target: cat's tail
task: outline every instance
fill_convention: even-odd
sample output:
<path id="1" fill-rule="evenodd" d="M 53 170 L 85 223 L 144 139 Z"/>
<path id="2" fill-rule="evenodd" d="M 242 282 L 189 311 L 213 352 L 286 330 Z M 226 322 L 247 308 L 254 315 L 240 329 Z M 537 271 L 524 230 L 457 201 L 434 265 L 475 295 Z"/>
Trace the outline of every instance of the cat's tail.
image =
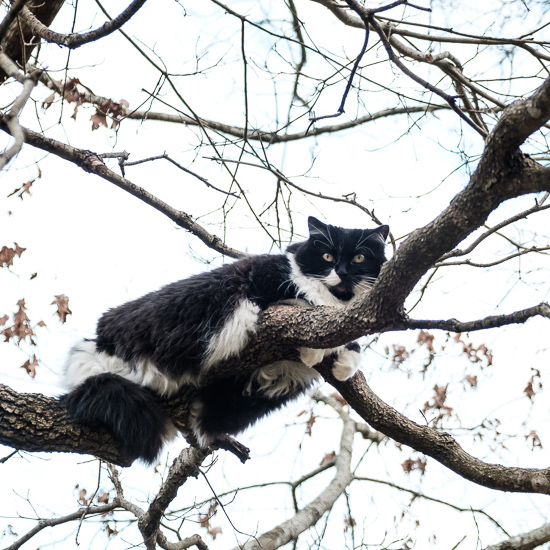
<path id="1" fill-rule="evenodd" d="M 70 420 L 84 425 L 103 426 L 113 433 L 128 460 L 141 459 L 149 464 L 155 461 L 168 434 L 171 424 L 156 401 L 152 392 L 146 388 L 115 374 L 105 373 L 90 377 L 60 398 L 61 403 L 66 407 Z"/>

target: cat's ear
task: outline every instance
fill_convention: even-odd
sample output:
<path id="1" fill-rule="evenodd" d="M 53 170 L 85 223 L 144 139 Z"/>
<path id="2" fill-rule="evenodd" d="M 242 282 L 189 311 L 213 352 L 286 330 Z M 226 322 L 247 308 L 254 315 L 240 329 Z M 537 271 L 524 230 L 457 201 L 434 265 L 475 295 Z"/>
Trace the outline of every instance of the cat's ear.
<path id="1" fill-rule="evenodd" d="M 312 216 L 308 216 L 308 224 L 310 235 L 310 236 L 316 233 L 326 234 L 327 229 L 327 225 Z"/>
<path id="2" fill-rule="evenodd" d="M 390 230 L 388 225 L 382 225 L 377 228 L 373 230 L 373 232 L 382 243 L 385 244 L 385 242 L 388 236 Z"/>

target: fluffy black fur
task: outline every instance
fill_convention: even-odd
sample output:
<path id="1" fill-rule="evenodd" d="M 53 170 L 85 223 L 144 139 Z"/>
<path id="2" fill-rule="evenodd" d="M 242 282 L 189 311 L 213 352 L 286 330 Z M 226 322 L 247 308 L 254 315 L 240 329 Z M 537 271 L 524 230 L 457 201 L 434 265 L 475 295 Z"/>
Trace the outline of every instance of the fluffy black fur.
<path id="1" fill-rule="evenodd" d="M 331 295 L 343 303 L 350 300 L 362 284 L 374 282 L 385 260 L 384 243 L 388 233 L 388 226 L 367 230 L 346 229 L 324 224 L 314 218 L 309 218 L 310 237 L 307 241 L 290 245 L 286 255 L 263 255 L 253 256 L 177 282 L 106 312 L 98 322 L 94 351 L 88 351 L 93 342 L 86 342 L 75 348 L 67 364 L 66 377 L 74 389 L 61 398 L 71 419 L 82 424 L 106 426 L 115 436 L 130 459 L 137 458 L 152 462 L 159 453 L 170 424 L 157 404 L 152 390 L 124 377 L 135 378 L 154 364 L 154 372 L 167 383 L 172 395 L 184 383 L 195 384 L 200 395 L 194 405 L 196 434 L 204 444 L 214 443 L 228 434 L 237 434 L 267 414 L 303 393 L 313 382 L 308 378 L 297 384 L 289 384 L 282 380 L 273 381 L 286 389 L 275 397 L 266 394 L 266 389 L 247 375 L 234 376 L 207 386 L 201 382 L 201 375 L 207 363 L 210 342 L 221 332 L 244 301 L 259 312 L 282 300 L 301 298 L 315 305 L 323 305 L 322 291 L 318 296 L 309 287 L 308 281 L 321 281 Z M 297 278 L 289 257 L 294 259 L 301 272 Z M 124 366 L 124 372 L 114 369 L 112 360 Z M 359 345 L 352 342 L 347 349 L 358 352 Z M 99 369 L 106 370 L 103 374 L 87 375 Z M 158 390 L 154 384 L 143 382 Z M 337 278 L 338 284 L 330 283 Z"/>
<path id="2" fill-rule="evenodd" d="M 60 401 L 66 406 L 69 417 L 75 422 L 87 425 L 108 427 L 118 441 L 123 442 L 123 452 L 129 460 L 139 457 L 149 463 L 154 461 L 162 445 L 166 429 L 166 418 L 150 390 L 115 374 L 105 373 L 87 379 L 85 383 L 79 385 L 71 392 L 61 397 Z"/>

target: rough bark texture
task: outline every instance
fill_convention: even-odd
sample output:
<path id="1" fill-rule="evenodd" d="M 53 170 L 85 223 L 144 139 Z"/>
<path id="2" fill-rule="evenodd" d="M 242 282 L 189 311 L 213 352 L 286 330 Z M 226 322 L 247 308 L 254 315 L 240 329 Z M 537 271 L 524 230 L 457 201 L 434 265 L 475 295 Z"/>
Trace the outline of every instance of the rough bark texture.
<path id="1" fill-rule="evenodd" d="M 4 53 L 23 68 L 29 59 L 34 49 L 40 41 L 33 32 L 20 18 L 16 18 L 9 26 L 4 35 L 1 37 L 0 44 Z M 64 3 L 64 0 L 43 0 L 38 2 L 29 2 L 28 7 L 31 13 L 44 25 L 49 26 L 53 21 Z M 4 71 L 0 71 L 0 82 L 6 81 L 7 76 Z"/>
<path id="2" fill-rule="evenodd" d="M 105 429 L 94 429 L 70 424 L 67 418 L 66 411 L 57 400 L 40 394 L 20 394 L 6 386 L 0 384 L 0 443 L 25 451 L 68 452 L 91 454 L 99 457 L 107 461 L 126 466 L 130 463 L 121 455 L 113 438 Z"/>

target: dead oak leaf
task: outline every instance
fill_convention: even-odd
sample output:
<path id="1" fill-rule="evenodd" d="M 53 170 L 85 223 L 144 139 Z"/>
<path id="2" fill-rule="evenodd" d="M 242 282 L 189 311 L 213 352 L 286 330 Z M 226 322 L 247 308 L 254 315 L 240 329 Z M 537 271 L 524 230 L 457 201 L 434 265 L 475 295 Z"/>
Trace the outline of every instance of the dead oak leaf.
<path id="1" fill-rule="evenodd" d="M 21 257 L 22 253 L 27 249 L 22 247 L 21 247 L 16 243 L 14 241 L 14 248 L 10 248 L 4 245 L 0 250 L 0 266 L 4 266 L 8 267 L 13 265 L 13 260 L 16 256 Z"/>
<path id="2" fill-rule="evenodd" d="M 32 362 L 29 358 L 21 367 L 21 368 L 25 369 L 27 373 L 32 377 L 30 378 L 35 378 L 36 374 L 36 368 L 39 364 L 35 354 L 34 356 L 33 354 Z"/>
<path id="3" fill-rule="evenodd" d="M 31 192 L 30 190 L 32 186 L 36 180 L 34 179 L 25 183 L 20 187 L 16 189 L 11 193 L 7 196 L 8 198 L 12 196 L 17 194 L 18 197 L 22 200 L 23 200 L 23 196 L 26 192 L 29 196 L 31 196 Z"/>
<path id="4" fill-rule="evenodd" d="M 83 506 L 87 506 L 88 504 L 88 499 L 86 498 L 87 490 L 84 488 L 80 490 L 78 496 L 78 500 Z"/>
<path id="5" fill-rule="evenodd" d="M 26 313 L 25 299 L 22 299 L 17 302 L 18 310 L 14 316 L 13 325 L 7 327 L 2 331 L 2 335 L 6 338 L 6 342 L 13 338 L 18 338 L 19 342 L 28 337 L 32 346 L 36 344 L 32 337 L 34 334 L 30 324 L 30 320 Z"/>
<path id="6" fill-rule="evenodd" d="M 56 295 L 54 300 L 50 305 L 57 305 L 57 313 L 62 323 L 66 322 L 67 315 L 72 314 L 72 312 L 68 306 L 69 299 L 66 295 L 62 294 L 60 295 Z"/>

